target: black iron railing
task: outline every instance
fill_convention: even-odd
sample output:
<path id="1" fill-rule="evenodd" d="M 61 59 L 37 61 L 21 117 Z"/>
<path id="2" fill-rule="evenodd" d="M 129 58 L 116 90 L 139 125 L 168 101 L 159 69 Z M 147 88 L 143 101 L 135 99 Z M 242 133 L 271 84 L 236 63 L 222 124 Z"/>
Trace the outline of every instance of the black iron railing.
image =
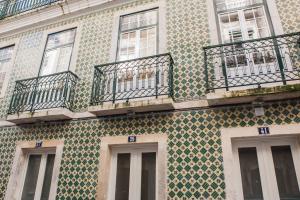
<path id="1" fill-rule="evenodd" d="M 50 4 L 62 0 L 1 0 L 3 1 L 0 0 L 0 19 L 3 18 L 11 16 L 27 11 L 43 6 L 48 5 Z"/>
<path id="2" fill-rule="evenodd" d="M 71 110 L 72 108 L 74 98 L 75 88 L 78 78 L 74 73 L 68 71 L 39 77 L 16 81 L 15 87 L 8 112 L 8 114 L 12 114 L 20 112 L 28 111 L 32 112 L 36 110 L 55 108 L 67 108 Z"/>
<path id="3" fill-rule="evenodd" d="M 281 82 L 285 84 L 290 81 L 300 80 L 300 32 L 283 35 L 259 39 L 219 45 L 214 46 L 204 47 L 204 53 L 207 89 L 211 90 L 223 88 L 229 89 L 235 87 L 248 86 L 252 85 L 260 87 L 264 84 L 269 83 Z"/>
<path id="4" fill-rule="evenodd" d="M 173 98 L 173 61 L 170 54 L 162 54 L 153 56 L 126 61 L 107 64 L 96 66 L 95 68 L 92 93 L 91 101 L 91 105 L 96 105 L 110 101 L 114 102 L 120 100 L 124 100 L 128 101 L 132 99 L 148 97 L 155 97 L 167 95 Z"/>

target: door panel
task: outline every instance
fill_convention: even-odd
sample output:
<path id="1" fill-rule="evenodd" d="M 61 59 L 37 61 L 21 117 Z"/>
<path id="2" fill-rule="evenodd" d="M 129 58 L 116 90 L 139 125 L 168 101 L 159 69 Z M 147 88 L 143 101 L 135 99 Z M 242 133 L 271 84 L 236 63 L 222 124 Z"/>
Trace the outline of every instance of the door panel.
<path id="1" fill-rule="evenodd" d="M 156 189 L 157 185 L 156 172 L 157 161 L 156 156 L 157 152 L 156 148 L 150 147 L 151 148 L 131 149 L 119 149 L 113 150 L 112 156 L 111 169 L 109 188 L 109 200 L 156 200 Z"/>
<path id="2" fill-rule="evenodd" d="M 271 148 L 273 159 L 275 170 L 278 187 L 280 196 L 280 199 L 285 200 L 293 200 L 300 199 L 300 193 L 296 175 L 295 167 L 290 146 L 272 146 Z"/>
<path id="3" fill-rule="evenodd" d="M 298 179 L 299 181 L 299 166 L 295 165 L 299 162 L 299 146 L 295 139 L 284 140 L 256 141 L 240 142 L 235 145 L 236 150 L 236 165 L 239 165 L 238 170 L 239 179 L 242 183 L 240 192 L 245 200 L 260 200 L 264 199 L 269 200 L 269 199 L 276 200 L 293 200 L 300 199 L 300 193 Z"/>
<path id="4" fill-rule="evenodd" d="M 239 158 L 241 171 L 244 199 L 246 200 L 250 200 L 254 199 L 259 200 L 263 200 L 263 195 L 261 183 L 260 174 L 257 155 L 257 151 L 255 147 L 251 148 L 240 148 L 239 151 Z"/>

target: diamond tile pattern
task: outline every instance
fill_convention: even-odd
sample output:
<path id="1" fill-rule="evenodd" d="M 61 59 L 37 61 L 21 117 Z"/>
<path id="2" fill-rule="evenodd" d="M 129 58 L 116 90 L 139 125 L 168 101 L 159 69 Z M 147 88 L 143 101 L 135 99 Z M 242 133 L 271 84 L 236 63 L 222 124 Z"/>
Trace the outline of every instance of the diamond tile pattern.
<path id="1" fill-rule="evenodd" d="M 159 133 L 168 135 L 168 199 L 172 200 L 213 199 L 225 199 L 225 187 L 222 162 L 222 154 L 220 132 L 220 127 L 240 127 L 261 125 L 300 123 L 300 102 L 285 102 L 266 106 L 266 115 L 262 117 L 255 117 L 253 107 L 239 107 L 218 109 L 200 110 L 169 113 L 139 115 L 132 117 L 119 117 L 72 121 L 73 122 L 60 122 L 35 125 L 25 125 L 20 127 L 0 128 L 0 200 L 3 199 L 8 181 L 15 150 L 16 141 L 33 140 L 65 139 L 65 143 L 58 184 L 57 199 L 95 199 L 97 181 L 98 177 L 100 144 L 102 136 L 153 134 Z"/>
<path id="2" fill-rule="evenodd" d="M 124 117 L 41 124 L 7 128 L 0 128 L 0 200 L 3 200 L 9 178 L 15 147 L 17 141 L 63 139 L 65 140 L 63 158 L 60 171 L 57 195 L 57 199 L 64 200 L 71 200 L 95 199 L 97 181 L 98 177 L 100 140 L 102 136 L 113 135 L 150 134 L 165 133 L 169 135 L 168 146 L 168 200 L 225 199 L 225 187 L 222 164 L 220 132 L 220 127 L 240 127 L 262 125 L 300 123 L 300 102 L 286 102 L 266 106 L 266 115 L 262 117 L 255 117 L 251 107 L 240 107 L 221 109 L 200 110 L 160 114 L 150 114 L 128 118 Z M 5 38 L 0 38 L 0 42 L 19 39 L 16 58 L 12 70 L 6 97 L 0 100 L 0 119 L 5 117 L 15 80 L 27 78 L 37 75 L 44 46 L 43 36 L 46 30 L 76 22 L 82 27 L 76 64 L 76 73 L 81 79 L 77 86 L 75 107 L 75 111 L 83 111 L 87 110 L 91 89 L 93 70 L 94 65 L 108 63 L 111 45 L 113 18 L 115 12 L 124 9 L 153 2 L 157 0 L 137 0 L 137 1 L 83 16 L 39 28 Z M 175 61 L 174 74 L 175 99 L 179 101 L 202 98 L 204 94 L 205 88 L 202 47 L 209 44 L 208 15 L 205 0 L 167 0 L 167 46 Z M 300 31 L 299 14 L 300 4 L 299 0 L 276 0 L 285 32 L 291 32 Z"/>
<path id="3" fill-rule="evenodd" d="M 276 2 L 278 9 L 282 25 L 283 25 L 284 31 L 285 32 L 287 33 L 298 32 L 300 31 L 300 14 L 299 16 L 300 10 L 300 1 L 298 0 L 283 0 L 285 1 L 280 0 L 276 0 Z"/>
<path id="4" fill-rule="evenodd" d="M 0 42 L 7 41 L 12 41 L 19 38 L 19 47 L 16 49 L 17 53 L 16 59 L 14 63 L 6 97 L 0 100 L 0 119 L 5 117 L 11 94 L 16 80 L 37 76 L 42 57 L 41 53 L 44 49 L 44 45 L 43 36 L 46 30 L 76 22 L 82 28 L 80 42 L 76 61 L 75 72 L 80 77 L 80 81 L 77 85 L 75 107 L 75 111 L 86 111 L 89 101 L 91 90 L 93 71 L 94 66 L 100 64 L 108 63 L 111 48 L 114 17 L 115 12 L 137 6 L 158 1 L 156 0 L 137 0 L 137 1 L 113 8 L 107 9 L 91 14 L 64 21 L 4 38 L 0 38 Z M 174 71 L 174 94 L 176 101 L 180 101 L 203 98 L 205 94 L 205 78 L 202 47 L 209 45 L 208 14 L 206 0 L 191 0 L 187 1 L 177 0 L 166 0 L 167 44 L 168 51 L 172 54 L 175 62 Z M 298 15 L 300 7 L 298 0 L 292 0 L 280 1 L 276 1 L 285 32 L 293 32 L 300 31 L 299 19 Z"/>

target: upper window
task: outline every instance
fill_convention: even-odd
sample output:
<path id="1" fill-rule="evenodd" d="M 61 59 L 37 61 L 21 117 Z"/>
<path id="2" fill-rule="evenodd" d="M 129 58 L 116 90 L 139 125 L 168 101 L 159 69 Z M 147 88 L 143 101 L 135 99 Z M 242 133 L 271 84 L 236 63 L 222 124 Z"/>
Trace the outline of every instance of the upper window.
<path id="1" fill-rule="evenodd" d="M 52 176 L 53 172 L 55 157 L 54 151 L 53 153 L 41 153 L 43 154 L 35 153 L 29 153 L 28 156 L 28 161 L 26 173 L 23 187 L 21 196 L 21 200 L 32 200 L 36 199 L 43 200 L 48 200 L 50 192 Z"/>
<path id="2" fill-rule="evenodd" d="M 266 15 L 265 6 L 264 8 L 263 0 L 217 0 L 215 1 L 217 13 L 219 20 L 220 32 L 221 38 L 223 43 L 228 43 L 242 41 L 252 39 L 256 39 L 270 36 L 270 27 Z"/>
<path id="3" fill-rule="evenodd" d="M 52 34 L 49 35 L 48 38 L 46 46 L 40 71 L 40 76 L 42 76 L 60 72 L 67 71 L 69 70 L 69 67 L 73 48 L 75 39 L 76 29 L 72 29 L 68 30 Z"/>
<path id="4" fill-rule="evenodd" d="M 157 53 L 158 46 L 157 42 L 158 38 L 158 9 L 153 10 L 145 11 L 133 14 L 122 16 L 120 20 L 119 46 L 118 49 L 118 60 L 120 61 L 149 56 L 154 55 Z"/>
<path id="5" fill-rule="evenodd" d="M 9 64 L 10 65 L 12 58 L 14 46 L 10 46 L 10 47 L 1 48 L 0 51 L 0 96 L 3 96 L 5 91 L 5 82 L 6 82 L 8 78 L 8 73 L 10 68 Z"/>

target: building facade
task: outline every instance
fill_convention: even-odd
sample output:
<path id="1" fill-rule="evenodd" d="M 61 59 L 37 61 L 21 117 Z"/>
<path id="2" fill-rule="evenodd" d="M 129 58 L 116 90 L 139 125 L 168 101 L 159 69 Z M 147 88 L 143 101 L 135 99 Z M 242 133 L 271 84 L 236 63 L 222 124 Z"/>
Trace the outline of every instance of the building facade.
<path id="1" fill-rule="evenodd" d="M 300 199 L 300 81 L 300 2 L 296 0 L 80 0 L 0 0 L 0 200 L 54 199 L 141 200 L 244 199 Z"/>

